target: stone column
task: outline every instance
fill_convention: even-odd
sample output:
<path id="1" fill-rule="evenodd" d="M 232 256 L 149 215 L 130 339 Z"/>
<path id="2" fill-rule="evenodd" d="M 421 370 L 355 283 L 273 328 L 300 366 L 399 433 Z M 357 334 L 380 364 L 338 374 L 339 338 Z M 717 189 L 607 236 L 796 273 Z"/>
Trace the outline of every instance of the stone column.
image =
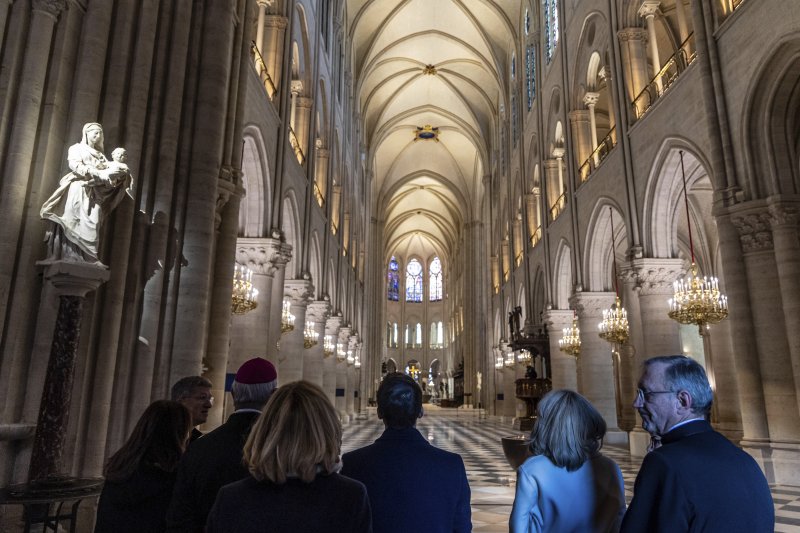
<path id="1" fill-rule="evenodd" d="M 306 314 L 306 320 L 313 324 L 314 330 L 318 336 L 317 344 L 311 347 L 305 349 L 303 365 L 303 379 L 311 382 L 323 387 L 324 373 L 324 338 L 325 334 L 326 320 L 330 312 L 330 302 L 326 300 L 309 302 Z"/>
<path id="2" fill-rule="evenodd" d="M 589 113 L 587 110 L 573 110 L 568 114 L 571 125 L 574 144 L 574 152 L 576 165 L 580 168 L 589 157 L 593 149 L 590 145 L 591 141 L 590 125 L 591 125 Z M 581 175 L 582 182 L 588 176 L 588 172 L 586 175 Z"/>
<path id="3" fill-rule="evenodd" d="M 274 348 L 274 341 L 270 343 L 270 318 L 280 315 L 281 307 L 274 307 L 273 298 L 273 286 L 276 271 L 288 262 L 291 256 L 285 249 L 287 245 L 274 238 L 239 238 L 237 242 L 236 259 L 237 264 L 248 267 L 253 273 L 252 285 L 259 291 L 256 308 L 247 314 L 233 317 L 230 354 L 228 365 L 228 372 L 234 372 L 247 360 L 254 357 L 263 357 L 277 366 L 277 352 Z"/>
<path id="4" fill-rule="evenodd" d="M 661 78 L 657 77 L 661 69 L 661 63 L 659 55 L 658 46 L 656 35 L 654 17 L 659 12 L 660 0 L 644 0 L 637 13 L 645 19 L 648 36 L 648 41 L 650 52 L 652 67 L 652 76 L 655 80 L 658 93 L 661 94 L 663 89 Z"/>
<path id="5" fill-rule="evenodd" d="M 320 207 L 324 207 L 327 195 L 327 180 L 329 159 L 330 151 L 324 147 L 320 140 L 317 140 L 316 149 L 315 183 L 317 188 L 315 196 Z"/>
<path id="6" fill-rule="evenodd" d="M 300 279 L 298 280 L 285 280 L 284 285 L 284 294 L 291 304 L 291 312 L 295 317 L 294 329 L 283 334 L 281 338 L 278 359 L 278 367 L 279 385 L 303 379 L 304 344 L 304 337 L 303 332 L 305 324 L 307 307 L 310 297 L 314 294 L 314 289 L 310 280 Z"/>
<path id="7" fill-rule="evenodd" d="M 295 98 L 295 114 L 294 127 L 300 149 L 304 155 L 305 159 L 308 159 L 309 149 L 309 137 L 311 118 L 312 99 L 304 96 L 299 96 Z"/>
<path id="8" fill-rule="evenodd" d="M 334 353 L 329 356 L 325 356 L 324 363 L 323 383 L 322 387 L 331 402 L 332 405 L 336 406 L 337 370 L 337 355 L 335 350 L 339 337 L 339 332 L 342 321 L 341 315 L 337 316 L 333 316 L 327 319 L 325 325 L 325 334 L 330 335 L 334 345 Z"/>
<path id="9" fill-rule="evenodd" d="M 503 282 L 507 282 L 509 278 L 512 269 L 508 238 L 506 238 L 501 241 L 502 274 Z"/>
<path id="10" fill-rule="evenodd" d="M 555 147 L 552 154 L 557 162 L 556 169 L 557 167 L 557 176 L 558 180 L 557 182 L 558 188 L 557 188 L 559 197 L 565 193 L 566 189 L 565 190 L 563 171 L 564 173 L 564 163 L 563 159 L 565 154 L 565 149 L 562 147 Z"/>
<path id="11" fill-rule="evenodd" d="M 343 424 L 349 422 L 349 417 L 347 413 L 346 403 L 347 387 L 347 364 L 345 359 L 339 359 L 338 352 L 336 356 L 336 384 L 335 407 Z M 346 352 L 348 344 L 348 340 L 352 329 L 350 326 L 340 327 L 337 343 L 341 344 L 344 351 Z"/>
<path id="12" fill-rule="evenodd" d="M 581 393 L 589 399 L 605 419 L 608 429 L 605 441 L 610 444 L 627 444 L 627 434 L 618 427 L 616 378 L 612 353 L 612 347 L 598 335 L 598 324 L 602 321 L 603 310 L 608 309 L 614 304 L 615 294 L 611 292 L 579 292 L 570 296 L 570 305 L 577 309 L 582 343 L 581 354 L 578 360 L 578 381 Z"/>
<path id="13" fill-rule="evenodd" d="M 508 420 L 512 420 L 516 415 L 517 408 L 516 387 L 515 381 L 516 377 L 515 365 L 510 367 L 504 366 L 503 371 L 504 397 L 503 416 L 508 418 Z M 504 360 L 507 356 L 507 351 L 502 351 Z"/>
<path id="14" fill-rule="evenodd" d="M 608 97 L 608 105 L 609 127 L 610 131 L 614 129 L 616 124 L 615 119 L 615 97 L 616 93 L 612 84 L 612 78 L 610 69 L 607 65 L 600 68 L 598 72 L 598 77 L 604 82 L 607 89 Z M 612 138 L 616 143 L 616 136 L 612 136 Z"/>
<path id="15" fill-rule="evenodd" d="M 587 107 L 589 114 L 591 145 L 591 152 L 594 154 L 593 159 L 593 164 L 596 166 L 600 163 L 596 151 L 598 144 L 597 126 L 596 122 L 595 107 L 599 99 L 599 93 L 595 92 L 588 92 L 584 94 L 583 102 Z"/>
<path id="16" fill-rule="evenodd" d="M 29 482 L 35 482 L 63 473 L 61 464 L 68 423 L 75 361 L 80 335 L 83 302 L 88 293 L 94 291 L 110 277 L 108 270 L 101 265 L 63 261 L 44 261 L 37 264 L 44 266 L 45 286 L 43 292 L 43 303 L 49 300 L 51 307 L 58 299 L 58 312 L 52 337 L 51 348 L 40 405 L 29 471 Z"/>
<path id="17" fill-rule="evenodd" d="M 284 282 L 286 275 L 286 266 L 291 261 L 292 253 L 292 246 L 281 241 L 280 246 L 281 252 L 276 256 L 273 264 L 276 268 L 273 275 L 272 294 L 271 300 L 269 304 L 270 310 L 270 314 L 268 346 L 268 353 L 274 350 L 274 359 L 269 359 L 278 369 L 279 348 L 282 334 L 281 329 L 281 315 L 284 297 Z M 273 238 L 278 239 L 281 235 L 277 232 L 273 232 Z M 280 374 L 278 382 L 282 383 Z"/>
<path id="18" fill-rule="evenodd" d="M 780 280 L 773 240 L 774 236 L 770 226 L 772 215 L 759 205 L 733 219 L 740 232 L 749 289 L 749 299 L 752 310 L 752 325 L 755 337 L 769 432 L 769 451 L 759 460 L 766 460 L 768 481 L 780 484 L 797 484 L 800 480 L 800 471 L 797 467 L 800 447 L 800 420 L 797 393 L 793 372 L 786 370 L 792 368 L 789 340 L 786 335 L 775 335 L 776 330 L 789 325 L 781 307 L 784 296 L 782 283 L 770 283 L 770 280 Z M 792 269 L 789 265 L 784 264 L 783 268 Z"/>
<path id="19" fill-rule="evenodd" d="M 264 37 L 266 10 L 268 4 L 267 0 L 257 0 L 258 9 L 258 13 L 255 44 L 259 52 L 263 58 L 265 53 L 264 46 Z M 260 68 L 259 64 L 256 68 Z"/>
<path id="20" fill-rule="evenodd" d="M 646 32 L 640 28 L 626 28 L 618 32 L 618 36 L 620 40 L 623 64 L 625 71 L 626 84 L 628 91 L 629 101 L 633 102 L 649 81 L 646 68 L 647 64 L 645 48 L 646 36 Z M 639 108 L 635 110 L 637 116 L 647 107 L 643 105 Z"/>
<path id="21" fill-rule="evenodd" d="M 357 388 L 356 372 L 352 362 L 348 358 L 346 362 L 347 368 L 346 407 L 347 414 L 350 420 L 354 420 L 356 415 L 355 406 L 355 392 Z M 355 356 L 359 344 L 357 335 L 350 335 L 348 338 L 347 350 L 349 355 Z"/>
<path id="22" fill-rule="evenodd" d="M 680 42 L 684 43 L 689 36 L 689 33 L 685 8 L 682 0 L 675 0 L 675 7 L 679 33 Z M 691 48 L 687 42 L 687 44 L 684 51 L 688 57 L 691 53 Z"/>
<path id="23" fill-rule="evenodd" d="M 265 38 L 264 49 L 260 50 L 267 66 L 267 70 L 276 88 L 280 90 L 282 79 L 284 48 L 284 37 L 288 22 L 287 17 L 272 15 L 267 15 L 265 21 Z"/>
<path id="24" fill-rule="evenodd" d="M 543 313 L 542 318 L 548 329 L 550 348 L 550 370 L 553 389 L 567 388 L 578 391 L 577 372 L 577 358 L 559 350 L 559 341 L 563 336 L 563 329 L 571 327 L 574 313 L 572 310 L 559 310 L 549 309 Z M 585 334 L 581 329 L 582 342 Z"/>
<path id="25" fill-rule="evenodd" d="M 558 174 L 558 161 L 555 159 L 547 159 L 543 161 L 544 175 L 546 184 L 547 198 L 547 203 L 546 207 L 549 213 L 550 218 L 552 221 L 552 209 L 559 197 L 562 191 L 559 187 Z"/>
<path id="26" fill-rule="evenodd" d="M 538 221 L 535 213 L 536 205 L 536 199 L 533 193 L 525 194 L 525 202 L 528 237 L 532 244 L 533 238 L 537 228 Z"/>
<path id="27" fill-rule="evenodd" d="M 57 19 L 66 6 L 66 0 L 33 0 L 31 20 L 17 94 L 24 95 L 17 100 L 12 118 L 13 130 L 5 156 L 6 160 L 2 180 L 2 193 L 0 197 L 0 211 L 3 215 L 3 222 L 0 226 L 0 335 L 3 330 L 9 308 L 8 304 L 23 216 L 27 203 L 29 180 L 33 163 L 45 84 L 47 77 L 50 51 Z"/>
<path id="28" fill-rule="evenodd" d="M 524 245 L 522 235 L 522 221 L 520 217 L 516 217 L 512 223 L 512 228 L 514 243 L 514 264 L 518 266 L 524 253 Z"/>

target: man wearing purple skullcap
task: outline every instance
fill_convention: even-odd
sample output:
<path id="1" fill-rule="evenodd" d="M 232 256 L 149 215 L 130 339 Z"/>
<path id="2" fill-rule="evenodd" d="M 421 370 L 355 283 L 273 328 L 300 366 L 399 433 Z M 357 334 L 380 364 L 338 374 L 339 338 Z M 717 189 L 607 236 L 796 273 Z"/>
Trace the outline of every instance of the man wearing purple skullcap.
<path id="1" fill-rule="evenodd" d="M 247 361 L 238 369 L 231 390 L 235 411 L 223 425 L 195 441 L 182 458 L 178 470 L 178 474 L 167 518 L 167 530 L 171 532 L 203 532 L 207 516 L 216 498 L 218 490 L 224 485 L 243 479 L 249 475 L 242 461 L 242 451 L 251 427 L 277 386 L 277 372 L 273 364 L 262 358 L 254 358 Z"/>

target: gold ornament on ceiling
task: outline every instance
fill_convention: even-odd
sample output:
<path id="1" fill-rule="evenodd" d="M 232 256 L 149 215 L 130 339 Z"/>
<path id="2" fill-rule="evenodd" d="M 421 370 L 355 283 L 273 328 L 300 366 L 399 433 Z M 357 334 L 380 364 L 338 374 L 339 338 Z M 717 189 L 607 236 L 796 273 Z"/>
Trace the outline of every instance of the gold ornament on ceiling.
<path id="1" fill-rule="evenodd" d="M 414 141 L 421 140 L 434 140 L 435 142 L 439 142 L 438 136 L 439 134 L 439 127 L 433 127 L 430 125 L 426 125 L 422 127 L 416 127 L 415 136 Z"/>
<path id="2" fill-rule="evenodd" d="M 430 64 L 427 64 L 423 69 L 423 74 L 428 75 L 435 75 L 437 74 L 437 70 L 434 65 Z"/>

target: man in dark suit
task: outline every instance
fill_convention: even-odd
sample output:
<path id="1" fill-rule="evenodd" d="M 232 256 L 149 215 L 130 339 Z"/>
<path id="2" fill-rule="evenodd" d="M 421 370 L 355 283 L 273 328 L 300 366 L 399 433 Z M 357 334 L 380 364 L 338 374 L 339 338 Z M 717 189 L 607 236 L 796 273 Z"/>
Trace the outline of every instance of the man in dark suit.
<path id="1" fill-rule="evenodd" d="M 684 356 L 662 356 L 647 360 L 638 387 L 634 406 L 642 417 L 644 429 L 660 440 L 660 445 L 646 455 L 634 485 L 634 496 L 622 523 L 621 533 L 694 532 L 723 532 L 771 533 L 774 528 L 774 509 L 770 490 L 764 475 L 754 459 L 714 430 L 707 420 L 712 406 L 712 391 L 704 369 L 696 361 Z"/>
<path id="2" fill-rule="evenodd" d="M 421 389 L 412 378 L 402 373 L 388 373 L 377 391 L 377 414 L 384 421 L 385 431 L 373 444 L 344 455 L 342 474 L 362 482 L 367 488 L 372 512 L 374 533 L 407 533 L 413 531 L 425 531 L 429 533 L 471 532 L 470 491 L 463 462 L 459 455 L 441 450 L 428 443 L 415 427 L 417 419 L 423 416 Z"/>
<path id="3" fill-rule="evenodd" d="M 270 396 L 277 389 L 277 372 L 271 363 L 261 358 L 254 358 L 244 363 L 237 372 L 231 390 L 235 411 L 223 425 L 194 442 L 180 461 L 177 478 L 167 516 L 167 530 L 173 532 L 202 532 L 218 491 L 222 486 L 246 478 L 249 474 L 242 460 L 244 444 L 254 423 Z"/>

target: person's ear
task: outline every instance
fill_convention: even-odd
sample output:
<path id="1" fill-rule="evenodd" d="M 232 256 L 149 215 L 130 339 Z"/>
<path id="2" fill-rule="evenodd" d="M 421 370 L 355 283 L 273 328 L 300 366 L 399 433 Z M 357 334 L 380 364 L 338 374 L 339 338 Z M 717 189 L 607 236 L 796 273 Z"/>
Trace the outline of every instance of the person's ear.
<path id="1" fill-rule="evenodd" d="M 677 395 L 679 403 L 680 408 L 686 409 L 691 411 L 693 403 L 691 395 L 686 390 L 680 390 Z"/>

